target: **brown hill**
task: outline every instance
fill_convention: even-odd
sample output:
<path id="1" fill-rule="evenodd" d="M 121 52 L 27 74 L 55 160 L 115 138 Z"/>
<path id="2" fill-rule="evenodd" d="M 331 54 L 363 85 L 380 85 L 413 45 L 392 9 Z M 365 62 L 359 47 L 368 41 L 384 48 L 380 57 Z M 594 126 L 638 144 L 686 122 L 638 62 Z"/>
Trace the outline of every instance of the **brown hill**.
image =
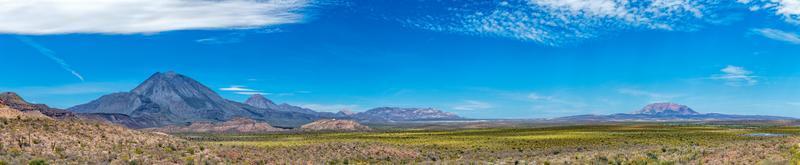
<path id="1" fill-rule="evenodd" d="M 0 118 L 0 164 L 27 164 L 34 160 L 41 160 L 51 164 L 177 164 L 209 162 L 219 162 L 219 158 L 204 148 L 196 144 L 177 138 L 162 134 L 141 132 L 118 126 L 95 122 L 74 119 L 64 120 L 54 120 L 28 117 L 19 119 L 15 118 Z M 0 115 L 5 116 L 10 115 L 20 115 L 20 111 L 4 107 L 0 111 Z M 29 116 L 24 112 L 22 116 Z"/>
<path id="2" fill-rule="evenodd" d="M 42 114 L 46 116 L 58 119 L 74 118 L 75 114 L 72 112 L 48 107 L 47 105 L 41 104 L 33 104 L 28 102 L 23 99 L 18 94 L 11 92 L 2 92 L 0 95 L 0 105 L 4 105 L 12 109 L 15 109 L 25 113 L 34 114 L 38 114 L 36 113 Z"/>
<path id="3" fill-rule="evenodd" d="M 319 120 L 302 126 L 301 129 L 305 131 L 367 131 L 371 130 L 369 127 L 362 125 L 356 121 L 348 120 L 324 119 L 323 120 Z"/>
<path id="4" fill-rule="evenodd" d="M 258 122 L 254 120 L 245 118 L 236 118 L 229 121 L 219 123 L 203 122 L 197 122 L 182 126 L 178 125 L 167 126 L 158 128 L 144 129 L 148 131 L 153 131 L 171 133 L 187 133 L 191 132 L 198 133 L 260 133 L 269 132 L 284 131 L 284 129 L 277 128 L 273 127 L 267 123 L 263 122 Z"/>

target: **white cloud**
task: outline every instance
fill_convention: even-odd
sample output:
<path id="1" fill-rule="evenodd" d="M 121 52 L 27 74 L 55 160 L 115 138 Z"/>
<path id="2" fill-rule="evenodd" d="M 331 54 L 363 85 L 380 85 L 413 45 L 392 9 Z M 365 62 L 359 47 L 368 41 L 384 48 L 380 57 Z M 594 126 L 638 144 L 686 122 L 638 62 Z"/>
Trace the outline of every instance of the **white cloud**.
<path id="1" fill-rule="evenodd" d="M 762 28 L 760 29 L 753 29 L 752 31 L 764 37 L 771 39 L 790 43 L 795 44 L 800 44 L 800 35 L 793 33 L 783 31 L 775 29 L 766 28 Z"/>
<path id="2" fill-rule="evenodd" d="M 666 94 L 654 92 L 643 90 L 631 88 L 622 88 L 617 90 L 619 93 L 632 96 L 643 97 L 647 97 L 649 100 L 649 102 L 669 102 L 673 99 L 677 97 L 678 97 L 678 95 L 670 94 Z"/>
<path id="3" fill-rule="evenodd" d="M 337 112 L 343 110 L 348 110 L 353 111 L 359 109 L 360 107 L 359 105 L 349 104 L 329 104 L 331 105 L 323 104 L 300 104 L 300 107 L 302 107 L 318 111 L 329 112 Z"/>
<path id="4" fill-rule="evenodd" d="M 271 25 L 302 22 L 303 18 L 302 10 L 311 4 L 310 0 L 271 0 L 267 1 L 255 0 L 115 0 L 0 0 L 0 22 L 4 22 L 0 29 L 0 33 L 43 35 L 50 34 L 85 33 L 119 34 L 154 33 L 166 31 L 196 29 L 243 28 L 261 27 Z"/>
<path id="5" fill-rule="evenodd" d="M 244 86 L 234 85 L 229 87 L 223 88 L 218 89 L 222 91 L 227 91 L 232 92 L 236 94 L 245 95 L 253 95 L 257 94 L 262 95 L 270 95 L 271 93 L 262 92 L 262 91 L 254 89 L 249 88 Z"/>
<path id="6" fill-rule="evenodd" d="M 532 100 L 552 100 L 555 99 L 551 96 L 545 96 L 535 93 L 530 93 L 527 97 Z"/>
<path id="7" fill-rule="evenodd" d="M 257 90 L 248 88 L 244 86 L 233 85 L 233 86 L 228 87 L 224 88 L 220 88 L 221 91 L 237 91 L 246 92 L 250 92 L 259 91 Z"/>
<path id="8" fill-rule="evenodd" d="M 724 68 L 719 70 L 725 74 L 716 75 L 712 75 L 711 79 L 722 80 L 726 81 L 725 85 L 734 86 L 749 86 L 756 85 L 758 82 L 757 77 L 752 75 L 753 72 L 746 69 L 738 66 L 729 65 Z"/>
<path id="9" fill-rule="evenodd" d="M 738 0 L 739 4 L 740 3 L 751 5 L 750 10 L 755 11 L 762 10 L 773 11 L 777 15 L 783 17 L 787 22 L 796 24 L 800 24 L 800 1 L 796 0 Z"/>
<path id="10" fill-rule="evenodd" d="M 580 102 L 572 101 L 560 98 L 559 98 L 555 96 L 542 95 L 537 93 L 528 93 L 527 98 L 533 101 L 542 101 L 551 103 L 568 105 L 577 106 L 585 106 L 585 104 Z"/>
<path id="11" fill-rule="evenodd" d="M 506 37 L 537 42 L 548 45 L 558 45 L 575 41 L 597 37 L 613 31 L 628 29 L 692 30 L 697 29 L 699 22 L 713 23 L 715 19 L 720 19 L 725 14 L 706 14 L 716 10 L 718 1 L 690 0 L 661 0 L 643 1 L 609 0 L 514 0 L 492 5 L 487 3 L 466 4 L 461 7 L 453 7 L 434 13 L 420 12 L 425 15 L 417 15 L 413 17 L 398 19 L 408 26 L 437 31 L 443 31 L 473 35 Z"/>
<path id="12" fill-rule="evenodd" d="M 83 76 L 75 70 L 63 60 L 55 55 L 55 52 L 43 46 L 31 39 L 26 37 L 17 37 L 19 40 L 37 50 L 40 54 L 44 55 L 61 66 L 61 68 L 68 72 L 77 78 L 81 81 L 85 81 Z"/>
<path id="13" fill-rule="evenodd" d="M 204 38 L 195 40 L 195 42 L 203 44 L 230 44 L 237 43 L 241 42 L 246 35 L 245 33 L 237 32 L 235 33 L 231 33 L 219 36 L 213 37 Z"/>
<path id="14" fill-rule="evenodd" d="M 465 100 L 463 104 L 457 105 L 453 107 L 453 109 L 458 110 L 467 110 L 467 111 L 471 110 L 475 110 L 488 109 L 494 107 L 489 103 L 480 101 L 472 100 Z"/>
<path id="15" fill-rule="evenodd" d="M 258 92 L 235 92 L 233 93 L 244 95 L 257 95 L 255 94 L 262 95 L 268 95 L 272 93 Z"/>

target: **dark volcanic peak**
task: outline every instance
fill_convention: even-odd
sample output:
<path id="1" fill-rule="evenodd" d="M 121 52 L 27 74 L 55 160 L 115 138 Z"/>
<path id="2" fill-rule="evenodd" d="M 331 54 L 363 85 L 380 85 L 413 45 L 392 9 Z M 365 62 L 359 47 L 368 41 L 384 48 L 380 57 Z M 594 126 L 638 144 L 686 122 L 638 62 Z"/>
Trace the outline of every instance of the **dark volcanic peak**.
<path id="1" fill-rule="evenodd" d="M 697 115 L 701 114 L 693 110 L 687 106 L 673 103 L 654 103 L 646 106 L 640 110 L 632 114 L 654 115 Z"/>
<path id="2" fill-rule="evenodd" d="M 137 123 L 125 125 L 130 126 L 140 126 L 153 127 L 192 122 L 220 122 L 241 117 L 270 122 L 282 126 L 297 126 L 301 124 L 311 122 L 319 117 L 314 114 L 299 113 L 274 109 L 259 108 L 225 99 L 209 88 L 190 78 L 174 72 L 155 73 L 137 87 L 129 92 L 118 93 L 107 95 L 89 103 L 70 108 L 70 110 L 83 113 L 117 113 L 127 115 Z M 109 118 L 106 116 L 99 116 L 98 118 Z"/>
<path id="3" fill-rule="evenodd" d="M 157 72 L 141 84 L 131 91 L 131 93 L 157 98 L 172 99 L 179 99 L 173 97 L 178 96 L 184 98 L 189 98 L 208 99 L 212 101 L 221 102 L 225 101 L 222 97 L 209 88 L 203 85 L 199 82 L 183 75 L 171 71 L 164 73 Z"/>
<path id="4" fill-rule="evenodd" d="M 259 108 L 261 108 L 275 109 L 279 106 L 274 103 L 274 102 L 259 94 L 255 94 L 248 98 L 244 103 L 251 106 Z"/>
<path id="5" fill-rule="evenodd" d="M 426 120 L 443 120 L 462 119 L 462 118 L 453 113 L 445 112 L 431 108 L 410 108 L 388 107 L 379 107 L 381 108 L 376 108 L 363 112 L 353 115 L 353 117 L 361 121 L 373 122 L 392 121 L 403 121 Z"/>

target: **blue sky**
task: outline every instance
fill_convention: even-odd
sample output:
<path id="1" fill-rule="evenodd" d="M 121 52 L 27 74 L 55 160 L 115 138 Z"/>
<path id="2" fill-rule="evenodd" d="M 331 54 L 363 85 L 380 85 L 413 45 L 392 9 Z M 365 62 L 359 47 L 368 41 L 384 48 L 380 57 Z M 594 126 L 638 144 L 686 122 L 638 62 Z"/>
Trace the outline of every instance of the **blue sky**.
<path id="1" fill-rule="evenodd" d="M 15 91 L 33 102 L 64 108 L 87 102 L 105 94 L 130 90 L 154 72 L 175 71 L 194 78 L 232 100 L 242 101 L 253 93 L 262 93 L 274 100 L 325 111 L 351 110 L 361 111 L 380 106 L 432 107 L 473 118 L 545 118 L 582 114 L 601 114 L 630 112 L 652 102 L 674 102 L 688 105 L 698 111 L 740 114 L 778 115 L 800 117 L 800 53 L 800 2 L 791 0 L 742 0 L 727 2 L 700 0 L 669 1 L 665 0 L 641 1 L 596 0 L 442 1 L 334 1 L 292 0 L 250 1 L 246 0 L 212 1 L 167 0 L 156 2 L 140 0 L 87 2 L 82 4 L 71 1 L 35 0 L 30 3 L 10 2 L 0 8 L 0 56 L 5 71 L 0 82 L 0 91 Z"/>

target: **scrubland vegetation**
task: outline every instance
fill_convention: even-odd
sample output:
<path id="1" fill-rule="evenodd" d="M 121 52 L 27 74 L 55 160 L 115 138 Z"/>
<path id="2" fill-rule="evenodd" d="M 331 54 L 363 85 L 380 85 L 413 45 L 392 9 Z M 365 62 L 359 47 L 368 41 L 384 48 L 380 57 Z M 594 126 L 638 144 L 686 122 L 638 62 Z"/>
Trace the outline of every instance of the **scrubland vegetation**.
<path id="1" fill-rule="evenodd" d="M 800 133 L 800 129 L 793 127 L 769 127 L 681 125 L 647 124 L 621 124 L 617 125 L 596 125 L 537 128 L 506 128 L 443 130 L 425 130 L 378 132 L 278 134 L 247 134 L 233 135 L 205 134 L 181 135 L 191 140 L 218 147 L 220 156 L 246 163 L 324 162 L 338 164 L 366 163 L 454 163 L 557 164 L 755 164 L 786 164 L 800 160 L 800 152 L 797 145 L 800 140 L 795 134 Z M 785 135 L 772 137 L 746 136 L 752 133 L 773 133 Z"/>
<path id="2" fill-rule="evenodd" d="M 174 164 L 197 163 L 213 163 L 222 162 L 222 159 L 213 155 L 210 150 L 201 145 L 167 135 L 155 133 L 147 133 L 101 123 L 76 120 L 57 120 L 37 118 L 0 118 L 0 159 L 0 165 L 5 164 Z"/>
<path id="3" fill-rule="evenodd" d="M 168 135 L 155 132 L 143 132 L 105 124 L 76 120 L 65 121 L 33 118 L 29 119 L 0 119 L 0 164 L 235 164 L 443 164 L 669 164 L 800 164 L 800 128 L 783 126 L 725 126 L 703 125 L 634 124 L 558 126 L 535 128 L 492 128 L 436 130 L 401 130 L 339 133 L 335 132 L 286 132 L 270 134 L 190 134 Z M 781 136 L 747 136 L 754 133 L 773 133 Z"/>

